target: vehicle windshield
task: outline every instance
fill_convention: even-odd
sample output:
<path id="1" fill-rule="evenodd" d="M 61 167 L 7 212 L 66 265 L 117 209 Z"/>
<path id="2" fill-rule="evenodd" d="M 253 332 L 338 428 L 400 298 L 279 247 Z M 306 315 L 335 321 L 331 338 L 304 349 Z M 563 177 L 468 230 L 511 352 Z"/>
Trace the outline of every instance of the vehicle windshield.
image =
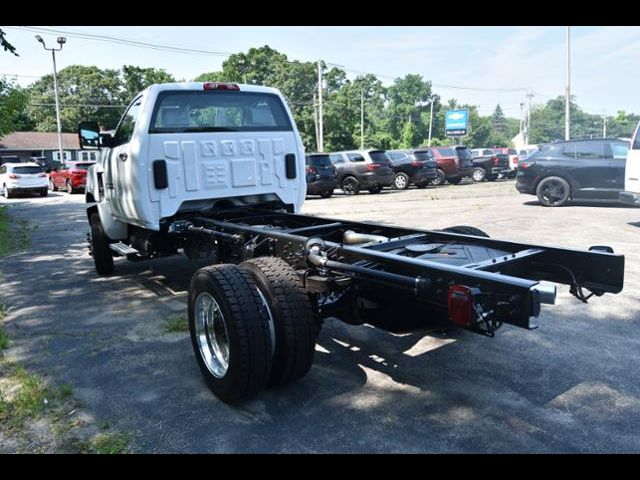
<path id="1" fill-rule="evenodd" d="M 329 155 L 315 155 L 311 156 L 307 156 L 306 161 L 307 165 L 322 166 L 331 166 L 332 164 Z"/>
<path id="2" fill-rule="evenodd" d="M 36 166 L 19 166 L 13 168 L 13 173 L 18 174 L 37 174 L 42 173 L 42 167 Z"/>
<path id="3" fill-rule="evenodd" d="M 372 163 L 389 163 L 390 161 L 388 157 L 384 151 L 371 151 L 369 153 Z"/>
<path id="4" fill-rule="evenodd" d="M 232 131 L 292 131 L 293 129 L 285 109 L 279 97 L 274 94 L 254 92 L 220 91 L 206 91 L 167 91 L 159 94 L 151 121 L 150 133 L 168 133 Z"/>

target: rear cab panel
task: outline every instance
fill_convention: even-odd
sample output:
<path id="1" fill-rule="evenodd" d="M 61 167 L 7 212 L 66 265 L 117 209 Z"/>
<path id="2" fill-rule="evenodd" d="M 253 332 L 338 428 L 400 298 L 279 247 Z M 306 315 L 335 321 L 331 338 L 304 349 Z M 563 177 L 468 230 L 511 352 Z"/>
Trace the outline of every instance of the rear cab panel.
<path id="1" fill-rule="evenodd" d="M 113 148 L 108 160 L 114 187 L 110 201 L 114 215 L 121 221 L 158 231 L 161 219 L 171 217 L 182 211 L 212 208 L 215 200 L 241 198 L 245 201 L 278 200 L 298 211 L 304 199 L 306 189 L 304 149 L 290 111 L 280 93 L 272 88 L 243 85 L 236 91 L 204 89 L 204 83 L 154 84 L 137 98 L 140 110 L 130 143 Z M 166 188 L 157 187 L 154 172 L 162 162 L 166 171 Z M 295 178 L 286 169 L 286 155 L 295 155 Z"/>

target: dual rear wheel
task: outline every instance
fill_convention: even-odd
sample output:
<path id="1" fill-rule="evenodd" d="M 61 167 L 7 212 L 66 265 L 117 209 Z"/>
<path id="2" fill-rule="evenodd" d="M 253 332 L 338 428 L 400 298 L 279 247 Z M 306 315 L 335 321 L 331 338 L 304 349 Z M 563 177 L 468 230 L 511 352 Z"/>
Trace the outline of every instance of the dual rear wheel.
<path id="1" fill-rule="evenodd" d="M 202 268 L 193 275 L 189 290 L 189 329 L 196 360 L 208 386 L 218 398 L 227 403 L 235 403 L 246 399 L 263 389 L 287 384 L 302 378 L 309 370 L 313 361 L 318 324 L 308 296 L 296 271 L 282 259 L 273 257 L 262 257 L 246 261 L 239 265 L 223 264 Z"/>

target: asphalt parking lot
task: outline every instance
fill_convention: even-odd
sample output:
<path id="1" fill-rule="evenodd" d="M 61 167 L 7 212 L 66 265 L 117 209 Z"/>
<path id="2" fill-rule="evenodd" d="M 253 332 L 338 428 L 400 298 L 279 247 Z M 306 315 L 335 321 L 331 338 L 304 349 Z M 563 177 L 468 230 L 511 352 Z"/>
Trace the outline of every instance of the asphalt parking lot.
<path id="1" fill-rule="evenodd" d="M 318 341 L 315 364 L 303 380 L 286 388 L 267 391 L 240 407 L 230 407 L 218 401 L 203 384 L 186 332 L 168 333 L 161 327 L 167 315 L 186 312 L 186 289 L 191 275 L 200 265 L 179 257 L 134 263 L 117 260 L 114 277 L 97 277 L 86 244 L 87 224 L 82 195 L 55 193 L 46 198 L 0 199 L 0 204 L 13 204 L 10 213 L 34 224 L 30 250 L 0 259 L 0 297 L 10 308 L 5 327 L 13 339 L 11 355 L 29 369 L 73 386 L 73 391 L 92 416 L 136 435 L 136 450 L 147 452 L 638 452 L 640 448 L 640 302 L 637 291 L 640 286 L 640 209 L 604 204 L 576 204 L 559 208 L 543 208 L 533 196 L 518 195 L 511 181 L 346 196 L 338 194 L 329 199 L 309 198 L 302 213 L 431 229 L 457 225 L 474 225 L 495 237 L 526 242 L 581 248 L 605 244 L 626 255 L 624 293 L 595 298 L 584 306 L 561 287 L 557 306 L 544 306 L 539 329 L 531 332 L 506 325 L 493 339 L 462 331 L 392 334 L 366 326 L 349 326 L 332 319 L 326 322 Z"/>

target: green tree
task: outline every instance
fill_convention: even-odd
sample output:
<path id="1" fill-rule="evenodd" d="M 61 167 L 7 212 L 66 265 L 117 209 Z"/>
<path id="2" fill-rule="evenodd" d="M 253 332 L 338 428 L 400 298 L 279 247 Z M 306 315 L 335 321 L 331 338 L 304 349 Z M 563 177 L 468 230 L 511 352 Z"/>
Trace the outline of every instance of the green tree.
<path id="1" fill-rule="evenodd" d="M 130 65 L 124 65 L 121 70 L 121 77 L 123 90 L 122 97 L 123 103 L 127 103 L 133 100 L 135 95 L 152 84 L 167 83 L 175 82 L 174 77 L 163 69 L 149 68 L 143 68 Z"/>
<path id="2" fill-rule="evenodd" d="M 495 133 L 506 134 L 507 130 L 506 119 L 500 104 L 497 104 L 493 114 L 492 113 L 491 120 L 492 126 Z"/>
<path id="3" fill-rule="evenodd" d="M 224 73 L 221 71 L 216 71 L 212 72 L 202 73 L 193 79 L 194 82 L 225 82 Z"/>
<path id="4" fill-rule="evenodd" d="M 6 51 L 16 56 L 19 56 L 14 46 L 6 40 L 6 34 L 1 28 L 0 31 L 0 45 L 6 53 Z"/>
<path id="5" fill-rule="evenodd" d="M 118 70 L 106 69 L 102 70 L 94 66 L 73 65 L 62 69 L 58 74 L 59 94 L 60 98 L 62 131 L 67 132 L 75 132 L 79 122 L 88 119 L 96 120 L 100 125 L 108 129 L 115 127 L 125 107 L 118 107 L 122 102 L 122 85 Z M 45 75 L 28 88 L 29 100 L 27 112 L 37 131 L 56 131 L 55 99 L 52 75 Z"/>
<path id="6" fill-rule="evenodd" d="M 24 89 L 14 83 L 7 80 L 0 79 L 0 135 L 5 135 L 14 131 L 28 130 L 32 126 L 25 112 L 28 100 L 28 96 Z"/>

